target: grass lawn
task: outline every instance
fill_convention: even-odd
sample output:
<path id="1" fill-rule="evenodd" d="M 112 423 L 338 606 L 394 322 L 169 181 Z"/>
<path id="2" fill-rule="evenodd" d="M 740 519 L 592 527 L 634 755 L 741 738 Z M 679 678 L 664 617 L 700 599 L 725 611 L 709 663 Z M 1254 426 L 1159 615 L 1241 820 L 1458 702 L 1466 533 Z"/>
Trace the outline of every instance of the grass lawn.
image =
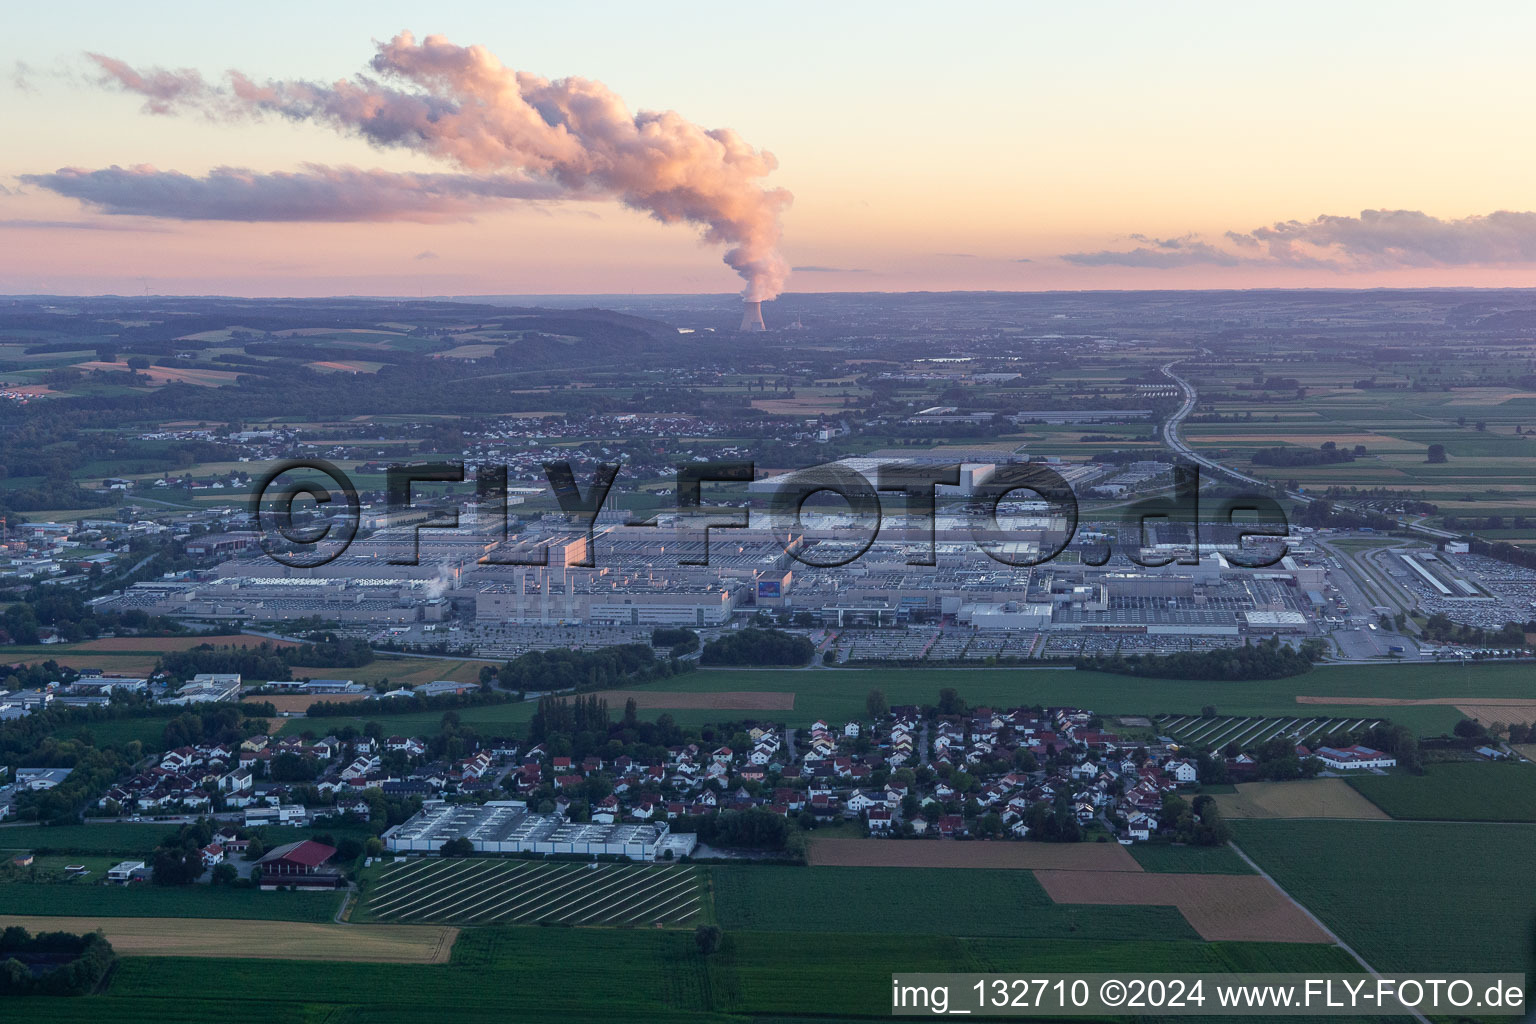
<path id="1" fill-rule="evenodd" d="M 1394 818 L 1419 820 L 1536 822 L 1536 765 L 1520 763 L 1467 762 L 1428 765 L 1424 776 L 1399 773 L 1350 777 L 1349 783 L 1364 796 Z"/>
<path id="2" fill-rule="evenodd" d="M 1231 820 L 1237 844 L 1290 893 L 1380 971 L 1529 971 L 1536 900 L 1531 881 L 1536 877 L 1536 824 L 1462 825 L 1432 822 L 1287 820 Z"/>
<path id="3" fill-rule="evenodd" d="M 970 936 L 1079 938 L 1148 938 L 1198 940 L 1198 935 L 1174 907 L 1063 906 L 1055 904 L 1028 870 L 957 870 L 908 868 L 748 866 L 710 868 L 716 917 L 722 929 L 785 932 L 862 932 Z"/>

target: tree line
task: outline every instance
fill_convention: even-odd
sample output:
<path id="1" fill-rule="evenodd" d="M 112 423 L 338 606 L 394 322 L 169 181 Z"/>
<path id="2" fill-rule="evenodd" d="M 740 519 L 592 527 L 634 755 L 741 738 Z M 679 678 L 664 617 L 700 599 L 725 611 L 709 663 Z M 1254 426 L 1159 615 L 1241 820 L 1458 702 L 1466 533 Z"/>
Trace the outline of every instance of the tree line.
<path id="1" fill-rule="evenodd" d="M 1234 648 L 1179 652 L 1166 655 L 1138 655 L 1126 657 L 1118 650 L 1110 655 L 1085 655 L 1074 659 L 1074 666 L 1080 669 L 1143 677 L 1206 680 L 1263 680 L 1284 678 L 1311 672 L 1314 660 L 1321 655 L 1316 646 L 1308 643 L 1298 650 L 1271 637 L 1257 643 Z"/>

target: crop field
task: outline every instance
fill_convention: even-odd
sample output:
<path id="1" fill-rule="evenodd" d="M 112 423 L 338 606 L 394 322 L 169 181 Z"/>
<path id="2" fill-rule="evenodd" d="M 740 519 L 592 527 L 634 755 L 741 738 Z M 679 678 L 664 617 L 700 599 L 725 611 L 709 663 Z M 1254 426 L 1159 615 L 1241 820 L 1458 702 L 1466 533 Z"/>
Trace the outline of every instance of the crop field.
<path id="1" fill-rule="evenodd" d="M 232 889 L 207 886 L 165 887 L 141 884 L 126 887 L 100 884 L 104 869 L 81 881 L 57 883 L 0 882 L 0 915 L 59 915 L 107 917 L 207 918 L 309 922 L 329 922 L 341 904 L 336 893 L 298 892 L 263 892 L 257 889 Z"/>
<path id="2" fill-rule="evenodd" d="M 1356 665 L 1323 667 L 1290 679 L 1243 682 L 1150 679 L 1060 668 L 975 670 L 955 669 L 700 670 L 666 680 L 664 689 L 677 692 L 752 691 L 794 692 L 794 712 L 781 716 L 792 726 L 806 725 L 820 717 L 835 722 L 864 716 L 865 697 L 871 689 L 881 689 L 892 704 L 936 702 L 940 689 L 951 686 L 972 705 L 1048 704 L 1089 707 L 1101 714 L 1161 714 L 1197 716 L 1205 705 L 1215 705 L 1224 716 L 1316 716 L 1318 711 L 1297 707 L 1297 694 L 1399 698 L 1451 697 L 1471 704 L 1482 698 L 1529 698 L 1528 666 L 1500 663 L 1460 667 L 1454 673 L 1440 665 Z M 1323 714 L 1337 718 L 1376 720 L 1387 717 L 1381 708 L 1346 706 L 1329 707 Z M 1448 731 L 1461 716 L 1453 707 L 1428 707 L 1423 720 L 1435 723 L 1434 732 Z M 468 723 L 476 708 L 463 713 Z"/>
<path id="3" fill-rule="evenodd" d="M 1064 844 L 1012 842 L 969 842 L 934 840 L 914 840 L 817 838 L 810 841 L 808 858 L 813 867 L 945 868 L 966 869 L 1064 869 L 1103 872 L 1120 871 L 1141 872 L 1143 867 L 1118 843 L 1094 843 Z"/>
<path id="4" fill-rule="evenodd" d="M 1536 822 L 1536 765 L 1483 762 L 1429 764 L 1423 777 L 1400 774 L 1351 778 L 1350 785 L 1393 818 L 1438 821 L 1473 821 Z"/>
<path id="5" fill-rule="evenodd" d="M 608 701 L 610 708 L 623 708 L 628 700 L 635 699 L 637 709 L 689 709 L 775 711 L 793 709 L 796 696 L 793 692 L 753 691 L 682 692 L 638 689 L 600 691 L 593 695 Z"/>
<path id="6" fill-rule="evenodd" d="M 1162 715 L 1157 720 L 1158 731 L 1182 743 L 1210 750 L 1218 750 L 1233 742 L 1249 748 L 1271 739 L 1284 737 L 1297 743 L 1313 743 L 1339 730 L 1350 731 L 1372 727 L 1380 723 L 1380 718 L 1348 718 L 1307 716 L 1273 717 L 1212 717 Z"/>
<path id="7" fill-rule="evenodd" d="M 65 852 L 130 854 L 147 854 L 178 826 L 166 824 L 136 823 L 114 823 L 101 825 L 72 825 L 54 826 L 32 825 L 0 825 L 0 850 L 57 850 Z"/>
<path id="8" fill-rule="evenodd" d="M 820 931 L 1015 937 L 1196 939 L 1199 935 L 1169 906 L 1120 907 L 1066 906 L 1054 902 L 1030 871 L 987 869 L 964 871 L 878 867 L 806 867 L 747 865 L 710 868 L 716 918 L 723 929 L 786 932 Z"/>
<path id="9" fill-rule="evenodd" d="M 1138 842 L 1128 848 L 1135 859 L 1145 871 L 1190 874 L 1252 874 L 1253 869 L 1227 846 L 1210 847 L 1156 842 Z"/>
<path id="10" fill-rule="evenodd" d="M 1380 971 L 1526 971 L 1530 969 L 1532 925 L 1536 910 L 1530 879 L 1536 878 L 1536 825 L 1514 824 L 1471 825 L 1431 822 L 1231 821 L 1237 844 L 1293 896 Z"/>
<path id="11" fill-rule="evenodd" d="M 1298 705 L 1298 694 L 1373 699 L 1447 698 L 1447 706 L 1412 707 L 1389 714 L 1423 734 L 1447 733 L 1462 716 L 1452 703 L 1478 703 L 1487 698 L 1529 700 L 1528 665 L 1494 663 L 1458 667 L 1454 674 L 1441 665 L 1354 665 L 1322 668 L 1293 679 L 1245 682 L 1145 679 L 1061 668 L 976 670 L 952 669 L 700 670 L 667 679 L 659 691 L 688 706 L 647 708 L 670 713 L 683 726 L 719 722 L 721 709 L 699 708 L 696 693 L 732 693 L 734 700 L 793 702 L 793 709 L 752 716 L 743 711 L 737 718 L 760 717 L 801 728 L 820 717 L 835 722 L 864 716 L 867 692 L 880 688 L 891 703 L 935 703 L 941 688 L 954 687 L 971 705 L 1066 704 L 1089 707 L 1102 714 L 1156 714 L 1197 716 L 1205 705 L 1215 705 L 1224 716 L 1272 717 L 1310 715 Z M 346 677 L 370 684 L 386 677 L 393 683 L 476 678 L 483 662 L 384 657 L 363 668 L 345 670 Z M 523 729 L 537 708 L 534 701 L 458 709 L 462 720 L 490 736 Z M 371 718 L 361 711 L 358 715 L 315 720 L 291 717 L 273 725 L 284 735 L 364 726 Z M 441 720 L 441 711 L 373 716 L 392 732 L 435 732 Z M 1328 717 L 1369 720 L 1384 718 L 1382 707 L 1343 705 L 1326 709 Z M 294 674 L 333 677 L 339 670 L 295 667 Z"/>
<path id="12" fill-rule="evenodd" d="M 387 1019 L 499 1024 L 512 1020 L 622 1020 L 636 1024 L 738 1024 L 747 1019 L 889 1020 L 891 970 L 956 971 L 1328 972 L 1357 969 L 1338 947 L 1307 944 L 1111 940 L 970 938 L 872 934 L 727 932 L 721 950 L 707 958 L 699 956 L 690 934 L 673 930 L 629 929 L 598 930 L 478 928 L 461 932 L 448 964 L 438 965 L 147 957 L 125 957 L 103 995 L 72 999 L 39 997 L 12 1001 L 6 1008 L 31 1024 L 163 1024 L 199 1024 L 214 1019 L 232 1024 L 284 1024 L 378 1020 L 381 992 L 388 1003 Z"/>
<path id="13" fill-rule="evenodd" d="M 1057 904 L 1090 904 L 1120 907 L 1135 906 L 1174 906 L 1206 940 L 1317 942 L 1330 944 L 1332 940 L 1267 880 L 1258 875 L 1195 875 L 1164 873 L 1104 873 L 1069 871 L 1038 871 L 1036 878 Z"/>
<path id="14" fill-rule="evenodd" d="M 1389 815 L 1340 778 L 1319 779 L 1245 783 L 1238 784 L 1230 794 L 1216 794 L 1214 799 L 1223 816 L 1229 818 L 1286 819 L 1321 818 L 1371 820 L 1385 819 Z"/>
<path id="15" fill-rule="evenodd" d="M 291 922 L 247 921 L 236 924 L 227 919 L 85 916 L 26 916 L 0 915 L 0 927 L 19 925 L 31 931 L 65 931 L 83 934 L 101 928 L 118 953 L 131 956 L 162 956 L 412 963 L 445 963 L 457 935 L 457 928 L 426 926 L 383 927 Z"/>
<path id="16" fill-rule="evenodd" d="M 483 859 L 459 860 L 422 859 L 389 864 L 372 885 L 363 914 L 373 921 L 439 921 L 470 924 L 555 924 L 572 926 L 683 925 L 695 922 L 704 903 L 699 873 L 689 868 L 621 864 L 549 863 L 540 861 Z"/>

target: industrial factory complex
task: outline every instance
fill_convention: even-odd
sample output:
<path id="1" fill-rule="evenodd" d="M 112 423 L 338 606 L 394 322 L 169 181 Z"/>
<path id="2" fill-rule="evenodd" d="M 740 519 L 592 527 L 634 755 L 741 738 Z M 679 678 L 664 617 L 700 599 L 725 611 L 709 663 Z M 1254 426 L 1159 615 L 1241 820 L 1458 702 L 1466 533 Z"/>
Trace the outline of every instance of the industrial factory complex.
<path id="1" fill-rule="evenodd" d="M 648 631 L 654 627 L 726 628 L 739 617 L 763 612 L 819 627 L 879 629 L 914 626 L 992 633 L 1140 635 L 1153 638 L 1221 638 L 1235 643 L 1248 634 L 1310 633 L 1319 621 L 1327 569 L 1303 535 L 1272 539 L 1292 551 L 1262 568 L 1242 568 L 1253 548 L 1233 526 L 1182 524 L 1149 518 L 1144 525 L 1075 523 L 1042 501 L 1003 504 L 995 517 L 977 512 L 973 494 L 997 471 L 997 464 L 965 461 L 957 485 L 940 489 L 938 516 L 926 519 L 899 507 L 879 520 L 878 531 L 846 512 L 805 509 L 791 521 L 754 508 L 749 525 L 705 530 L 665 515 L 641 525 L 605 513 L 591 532 L 557 514 L 530 521 L 503 540 L 486 541 L 469 515 L 461 530 L 384 527 L 356 542 L 344 555 L 316 569 L 299 569 L 244 552 L 192 577 L 141 583 L 102 600 L 105 606 L 194 619 L 254 622 L 317 619 L 360 628 L 406 630 L 419 639 L 440 630 L 508 628 Z M 844 460 L 840 468 L 873 479 L 886 461 L 877 456 Z M 747 486 L 754 497 L 773 492 L 785 478 L 769 477 Z M 1099 467 L 1062 467 L 1082 487 Z M 417 564 L 395 564 L 414 541 Z"/>

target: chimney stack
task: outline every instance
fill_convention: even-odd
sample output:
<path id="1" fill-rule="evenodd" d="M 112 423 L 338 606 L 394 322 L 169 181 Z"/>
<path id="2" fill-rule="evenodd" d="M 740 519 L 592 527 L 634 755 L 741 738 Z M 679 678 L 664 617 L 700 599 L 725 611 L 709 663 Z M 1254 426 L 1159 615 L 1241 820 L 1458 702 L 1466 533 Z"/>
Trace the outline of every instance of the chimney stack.
<path id="1" fill-rule="evenodd" d="M 739 330 L 743 332 L 760 332 L 767 331 L 761 314 L 761 301 L 744 301 L 743 306 L 743 316 Z"/>

